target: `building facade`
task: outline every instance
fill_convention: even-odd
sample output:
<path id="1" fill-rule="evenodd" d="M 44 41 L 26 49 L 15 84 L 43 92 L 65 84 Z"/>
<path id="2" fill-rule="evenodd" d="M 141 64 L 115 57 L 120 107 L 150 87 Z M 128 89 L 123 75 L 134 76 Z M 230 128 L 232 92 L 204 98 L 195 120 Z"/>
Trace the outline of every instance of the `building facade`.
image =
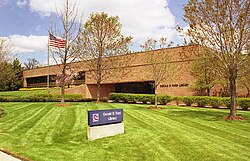
<path id="1" fill-rule="evenodd" d="M 108 97 L 109 93 L 115 92 L 120 93 L 137 93 L 152 94 L 156 92 L 159 94 L 168 94 L 174 96 L 185 96 L 194 95 L 194 91 L 190 90 L 190 86 L 195 80 L 190 74 L 190 69 L 196 55 L 202 52 L 202 48 L 199 46 L 186 46 L 182 47 L 178 47 L 162 49 L 148 52 L 139 52 L 125 55 L 130 59 L 124 59 L 121 61 L 130 61 L 127 66 L 117 67 L 110 66 L 108 70 L 109 76 L 101 82 L 101 97 L 106 98 Z M 96 98 L 97 92 L 96 94 L 97 88 L 96 82 L 94 78 L 94 71 L 90 69 L 88 64 L 88 60 L 69 64 L 70 67 L 79 73 L 77 78 L 74 80 L 73 84 L 78 85 L 82 85 L 76 88 L 70 88 L 66 90 L 66 93 L 75 93 L 82 94 L 86 98 Z M 47 76 L 49 72 L 50 78 L 50 86 L 55 86 L 55 76 L 60 72 L 60 67 L 56 65 L 48 67 L 43 67 L 30 70 L 25 70 L 23 73 L 23 79 L 24 77 L 23 86 L 26 87 L 38 87 L 47 86 Z M 168 70 L 175 70 L 166 72 L 172 72 L 172 77 L 171 75 L 167 78 L 160 82 L 159 86 L 155 90 L 154 86 L 155 80 L 152 76 L 150 69 L 151 64 L 146 61 L 148 54 L 156 54 L 160 55 L 163 54 L 167 54 L 172 59 L 166 63 L 170 63 L 172 67 Z M 113 59 L 112 57 L 110 58 L 104 58 L 107 59 Z M 125 70 L 123 72 L 120 70 Z"/>

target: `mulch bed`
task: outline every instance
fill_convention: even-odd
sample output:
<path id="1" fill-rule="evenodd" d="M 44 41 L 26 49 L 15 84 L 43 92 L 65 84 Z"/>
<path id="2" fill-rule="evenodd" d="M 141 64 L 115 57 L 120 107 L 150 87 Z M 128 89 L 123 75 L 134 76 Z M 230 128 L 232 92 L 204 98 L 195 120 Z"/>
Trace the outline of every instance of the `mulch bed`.
<path id="1" fill-rule="evenodd" d="M 153 106 L 148 106 L 150 107 L 147 107 L 147 109 L 152 110 L 161 110 L 165 108 Z"/>
<path id="2" fill-rule="evenodd" d="M 14 157 L 23 161 L 34 161 L 32 160 L 31 160 L 22 156 L 19 155 L 13 152 L 11 152 L 5 149 L 0 149 L 1 152 L 2 150 L 2 152 Z"/>
<path id="3" fill-rule="evenodd" d="M 240 116 L 226 116 L 222 119 L 227 120 L 245 120 L 245 118 Z"/>
<path id="4" fill-rule="evenodd" d="M 56 106 L 71 106 L 71 104 L 67 103 L 58 103 L 60 104 L 56 104 Z"/>

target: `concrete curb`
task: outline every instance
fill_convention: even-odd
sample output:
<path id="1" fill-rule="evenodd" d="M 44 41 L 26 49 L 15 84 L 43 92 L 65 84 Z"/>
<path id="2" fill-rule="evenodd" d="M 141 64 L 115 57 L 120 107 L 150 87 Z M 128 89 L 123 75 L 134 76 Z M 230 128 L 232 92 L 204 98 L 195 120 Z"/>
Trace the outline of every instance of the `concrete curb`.
<path id="1" fill-rule="evenodd" d="M 0 152 L 0 160 L 3 161 L 22 161 L 19 159 L 15 158 L 12 156 L 5 153 L 1 151 Z"/>
<path id="2" fill-rule="evenodd" d="M 13 152 L 11 152 L 5 149 L 1 149 L 0 147 L 0 161 L 33 161 L 29 159 L 28 159 Z"/>

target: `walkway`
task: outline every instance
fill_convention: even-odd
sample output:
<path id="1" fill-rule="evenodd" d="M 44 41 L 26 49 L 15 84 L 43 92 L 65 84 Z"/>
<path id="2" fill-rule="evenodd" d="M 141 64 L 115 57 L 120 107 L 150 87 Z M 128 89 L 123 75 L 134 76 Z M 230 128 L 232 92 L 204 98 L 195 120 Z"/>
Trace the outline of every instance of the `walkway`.
<path id="1" fill-rule="evenodd" d="M 0 152 L 0 161 L 21 161 L 21 160 L 13 157 L 1 151 Z"/>

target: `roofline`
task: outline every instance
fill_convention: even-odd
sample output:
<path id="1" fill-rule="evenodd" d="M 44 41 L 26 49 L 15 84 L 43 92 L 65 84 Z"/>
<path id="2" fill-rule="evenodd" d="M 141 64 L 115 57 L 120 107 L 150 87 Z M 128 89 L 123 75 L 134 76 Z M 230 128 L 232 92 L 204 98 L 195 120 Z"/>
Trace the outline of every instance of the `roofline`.
<path id="1" fill-rule="evenodd" d="M 170 50 L 178 48 L 185 48 L 191 46 L 200 46 L 202 45 L 196 44 L 194 45 L 178 46 L 165 48 L 153 50 L 147 51 L 143 51 L 133 52 L 127 53 L 123 55 L 119 55 L 113 56 L 110 57 L 123 56 L 127 55 L 131 54 L 129 55 L 133 54 L 137 54 L 151 52 L 153 51 L 154 52 L 158 51 L 163 50 L 169 49 Z M 39 67 L 31 69 L 26 69 L 22 71 L 27 71 L 37 69 L 48 68 L 48 66 L 42 66 L 44 67 Z M 66 64 L 72 64 L 84 62 L 85 61 L 89 61 L 87 60 L 82 60 L 80 61 L 68 63 Z M 55 65 L 50 65 L 49 67 L 59 66 L 63 64 L 57 64 Z"/>

